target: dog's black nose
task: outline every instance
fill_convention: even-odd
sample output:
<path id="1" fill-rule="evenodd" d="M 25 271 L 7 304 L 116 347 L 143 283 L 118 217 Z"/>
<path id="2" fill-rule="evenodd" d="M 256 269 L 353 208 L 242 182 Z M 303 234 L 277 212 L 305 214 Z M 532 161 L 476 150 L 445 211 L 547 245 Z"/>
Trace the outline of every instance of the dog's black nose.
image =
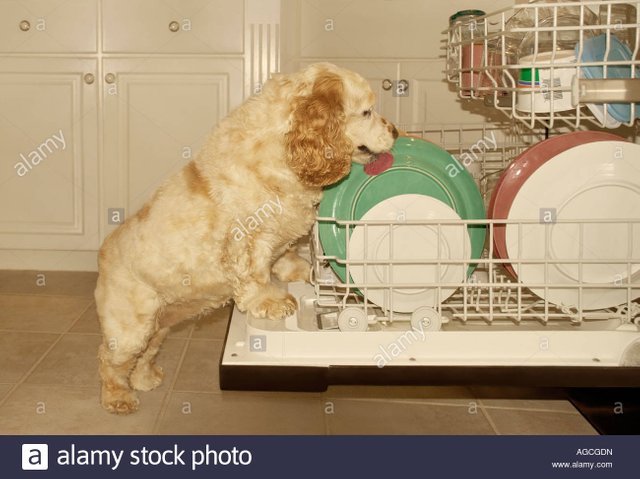
<path id="1" fill-rule="evenodd" d="M 365 145 L 360 145 L 359 147 L 358 145 L 358 150 L 360 150 L 362 152 L 370 154 L 372 153 L 370 149 Z"/>

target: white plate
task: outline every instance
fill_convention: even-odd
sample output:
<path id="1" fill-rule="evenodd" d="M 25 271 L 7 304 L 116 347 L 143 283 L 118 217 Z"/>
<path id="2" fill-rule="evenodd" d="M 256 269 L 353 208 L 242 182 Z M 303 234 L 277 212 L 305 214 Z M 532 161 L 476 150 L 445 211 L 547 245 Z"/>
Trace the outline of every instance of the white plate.
<path id="1" fill-rule="evenodd" d="M 466 226 L 461 224 L 451 225 L 440 225 L 440 232 L 437 225 L 370 225 L 355 226 L 349 241 L 348 258 L 352 260 L 406 260 L 415 262 L 408 264 L 351 265 L 350 269 L 351 277 L 358 288 L 370 301 L 386 310 L 398 312 L 412 312 L 422 306 L 434 306 L 444 301 L 456 291 L 457 287 L 447 287 L 447 284 L 463 282 L 469 266 L 462 262 L 471 258 L 471 245 Z M 460 216 L 446 204 L 430 196 L 407 194 L 392 197 L 372 207 L 361 219 L 367 221 L 422 220 L 432 222 L 439 220 L 459 220 Z M 393 287 L 393 294 L 390 288 L 362 288 L 361 284 L 388 286 Z M 458 261 L 454 264 L 437 264 L 437 259 Z M 440 283 L 440 287 L 424 287 L 425 283 Z M 398 289 L 392 286 L 401 284 L 408 287 Z"/>
<path id="2" fill-rule="evenodd" d="M 539 167 L 519 189 L 507 217 L 513 220 L 537 219 L 542 221 L 544 209 L 555 209 L 557 223 L 522 225 L 522 234 L 518 239 L 518 225 L 511 224 L 506 227 L 506 249 L 511 260 L 549 259 L 546 282 L 544 264 L 512 264 L 520 281 L 525 284 L 543 283 L 549 285 L 561 285 L 566 287 L 540 288 L 530 287 L 534 293 L 554 304 L 577 308 L 579 301 L 579 284 L 624 284 L 628 282 L 629 269 L 627 264 L 613 263 L 633 258 L 630 270 L 632 284 L 640 281 L 640 223 L 629 223 L 630 220 L 640 220 L 640 145 L 618 141 L 602 141 L 576 146 L 557 155 Z M 582 310 L 602 309 L 619 305 L 627 301 L 627 289 L 582 288 Z M 599 219 L 624 220 L 619 223 L 561 223 L 562 220 L 595 220 Z M 561 262 L 582 259 L 582 268 L 577 264 Z M 640 295 L 640 289 L 632 291 L 632 299 Z M 606 262 L 602 264 L 592 263 L 600 260 Z"/>

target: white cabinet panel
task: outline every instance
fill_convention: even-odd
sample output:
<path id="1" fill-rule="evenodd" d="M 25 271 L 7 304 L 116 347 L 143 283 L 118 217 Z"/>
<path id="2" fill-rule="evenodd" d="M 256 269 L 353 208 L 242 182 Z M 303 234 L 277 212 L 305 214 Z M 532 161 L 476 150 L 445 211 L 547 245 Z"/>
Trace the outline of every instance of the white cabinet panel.
<path id="1" fill-rule="evenodd" d="M 439 45 L 439 38 L 434 37 L 437 33 L 428 28 L 424 28 L 425 19 L 429 18 L 432 2 L 373 0 L 356 0 L 347 2 L 343 0 L 301 0 L 300 12 L 301 26 L 301 56 L 319 57 L 323 56 L 357 58 L 366 57 L 393 57 L 399 54 L 403 57 L 425 57 L 425 46 L 435 41 L 435 45 Z M 405 35 L 410 30 L 413 35 Z"/>
<path id="2" fill-rule="evenodd" d="M 22 249 L 71 249 L 82 250 L 95 249 L 99 239 L 97 216 L 98 193 L 97 186 L 97 85 L 85 82 L 85 75 L 95 75 L 97 68 L 96 60 L 48 59 L 23 59 L 13 58 L 0 62 L 0 163 L 0 247 Z"/>
<path id="3" fill-rule="evenodd" d="M 97 0 L 22 0 L 20 1 L 5 1 L 0 4 L 0 51 L 9 53 L 28 52 L 95 52 L 97 48 Z"/>
<path id="4" fill-rule="evenodd" d="M 103 89 L 105 114 L 104 157 L 102 176 L 104 192 L 104 202 L 101 208 L 101 217 L 107 233 L 115 226 L 106 224 L 108 208 L 125 208 L 125 215 L 132 214 L 148 200 L 156 188 L 171 174 L 179 169 L 195 156 L 215 124 L 242 101 L 242 60 L 157 59 L 141 61 L 130 59 L 110 59 L 104 61 L 104 72 L 115 75 L 113 84 L 105 83 Z"/>
<path id="5" fill-rule="evenodd" d="M 133 52 L 166 53 L 188 52 L 217 54 L 222 53 L 242 53 L 244 32 L 244 2 L 236 0 L 137 0 L 133 1 L 121 0 L 102 0 L 104 52 Z"/>

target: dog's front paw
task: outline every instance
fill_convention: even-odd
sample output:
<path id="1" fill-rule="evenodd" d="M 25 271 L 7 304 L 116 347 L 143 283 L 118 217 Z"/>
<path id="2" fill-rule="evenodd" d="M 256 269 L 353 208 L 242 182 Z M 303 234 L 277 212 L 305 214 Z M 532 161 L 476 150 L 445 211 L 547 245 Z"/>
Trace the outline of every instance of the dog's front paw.
<path id="1" fill-rule="evenodd" d="M 276 296 L 271 296 L 265 297 L 256 302 L 256 305 L 249 309 L 250 313 L 259 318 L 266 318 L 274 320 L 278 320 L 283 319 L 293 314 L 297 308 L 297 302 L 293 296 L 284 292 L 280 292 L 280 294 Z"/>

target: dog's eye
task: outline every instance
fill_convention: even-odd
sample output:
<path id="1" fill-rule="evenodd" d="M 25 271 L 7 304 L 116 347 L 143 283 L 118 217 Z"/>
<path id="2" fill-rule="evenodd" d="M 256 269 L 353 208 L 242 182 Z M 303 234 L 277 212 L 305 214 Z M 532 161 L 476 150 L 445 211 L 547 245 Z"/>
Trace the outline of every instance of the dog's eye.
<path id="1" fill-rule="evenodd" d="M 367 118 L 371 116 L 372 112 L 372 109 L 368 109 L 368 110 L 363 111 L 362 115 Z"/>

